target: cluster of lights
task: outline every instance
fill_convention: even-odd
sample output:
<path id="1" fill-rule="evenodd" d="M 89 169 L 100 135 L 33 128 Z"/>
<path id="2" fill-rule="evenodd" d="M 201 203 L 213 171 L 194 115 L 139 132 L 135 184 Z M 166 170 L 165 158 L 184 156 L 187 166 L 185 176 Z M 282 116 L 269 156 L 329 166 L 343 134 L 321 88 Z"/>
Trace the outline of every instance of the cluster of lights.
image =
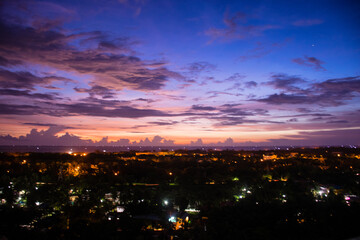
<path id="1" fill-rule="evenodd" d="M 328 188 L 322 187 L 321 186 L 319 190 L 313 190 L 313 194 L 316 196 L 321 197 L 319 198 L 327 197 L 329 193 L 330 192 Z"/>
<path id="2" fill-rule="evenodd" d="M 350 206 L 350 201 L 351 203 L 352 198 L 358 198 L 357 195 L 344 195 L 344 198 L 347 205 Z"/>
<path id="3" fill-rule="evenodd" d="M 116 212 L 121 213 L 125 211 L 125 208 L 121 206 L 117 206 L 116 208 Z"/>
<path id="4" fill-rule="evenodd" d="M 21 190 L 20 192 L 19 190 L 19 194 L 17 199 L 16 200 L 17 204 L 22 207 L 23 206 L 26 204 L 26 198 L 24 198 L 25 192 L 26 194 L 25 190 Z"/>
<path id="5" fill-rule="evenodd" d="M 176 218 L 173 216 L 171 216 L 168 220 L 169 222 L 176 223 Z"/>
<path id="6" fill-rule="evenodd" d="M 234 195 L 234 196 L 237 200 L 239 199 L 243 199 L 245 198 L 247 194 L 251 194 L 252 192 L 248 189 L 244 187 L 244 188 L 241 189 L 241 194 L 237 195 Z"/>
<path id="7" fill-rule="evenodd" d="M 87 154 L 85 153 L 74 153 L 72 150 L 72 149 L 66 153 L 70 154 L 68 155 L 79 156 L 87 156 Z"/>
<path id="8" fill-rule="evenodd" d="M 200 211 L 200 210 L 192 208 L 188 208 L 190 209 L 185 209 L 185 212 L 194 213 L 199 213 Z"/>

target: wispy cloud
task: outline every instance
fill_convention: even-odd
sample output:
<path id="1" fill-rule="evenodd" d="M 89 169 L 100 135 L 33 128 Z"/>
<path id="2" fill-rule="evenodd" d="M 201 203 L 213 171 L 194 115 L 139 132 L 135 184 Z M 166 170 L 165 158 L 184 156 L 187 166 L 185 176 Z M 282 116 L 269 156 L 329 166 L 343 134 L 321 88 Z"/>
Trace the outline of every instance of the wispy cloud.
<path id="1" fill-rule="evenodd" d="M 353 77 L 349 77 L 339 78 L 329 79 L 325 81 L 315 84 L 313 85 L 317 88 L 322 91 L 324 91 L 328 93 L 344 93 L 344 94 L 352 92 L 356 92 L 360 93 L 360 76 L 355 76 Z"/>
<path id="2" fill-rule="evenodd" d="M 314 69 L 320 71 L 318 70 L 326 71 L 326 69 L 322 66 L 324 63 L 324 62 L 314 57 L 303 56 L 305 57 L 301 58 L 298 58 L 292 59 L 292 62 L 297 63 L 297 64 L 313 68 Z"/>
<path id="3" fill-rule="evenodd" d="M 216 65 L 210 63 L 205 61 L 202 61 L 198 62 L 194 62 L 187 65 L 186 70 L 193 74 L 197 74 L 201 72 L 210 72 L 216 69 Z"/>
<path id="4" fill-rule="evenodd" d="M 323 106 L 337 106 L 344 105 L 346 100 L 350 100 L 356 97 L 353 93 L 360 92 L 360 76 L 331 79 L 318 83 L 311 84 L 309 88 L 301 88 L 293 85 L 297 83 L 305 82 L 303 79 L 282 74 L 272 76 L 273 80 L 267 83 L 278 89 L 283 89 L 290 93 L 278 93 L 270 95 L 267 97 L 259 99 L 252 99 L 256 101 L 279 105 L 280 104 L 315 104 Z"/>
<path id="5" fill-rule="evenodd" d="M 286 92 L 302 93 L 304 91 L 297 85 L 301 84 L 306 83 L 306 80 L 298 76 L 294 76 L 286 74 L 275 74 L 271 76 L 271 81 L 266 82 L 265 85 L 271 86 L 272 87 L 276 89 L 284 90 Z"/>
<path id="6" fill-rule="evenodd" d="M 56 76 L 52 76 L 50 75 L 42 77 L 38 76 L 26 71 L 11 71 L 3 69 L 0 69 L 0 87 L 7 88 L 12 88 L 23 89 L 34 90 L 36 85 L 37 86 L 45 86 L 54 82 L 54 81 L 69 82 L 73 82 L 73 80 L 67 78 Z"/>
<path id="7" fill-rule="evenodd" d="M 115 96 L 115 92 L 113 90 L 106 87 L 95 85 L 90 88 L 91 89 L 81 88 L 74 88 L 75 91 L 81 93 L 87 93 L 92 97 L 100 96 L 105 99 L 108 98 L 112 98 Z"/>
<path id="8" fill-rule="evenodd" d="M 154 121 L 152 122 L 148 122 L 148 124 L 160 126 L 172 126 L 179 123 L 178 121 Z"/>
<path id="9" fill-rule="evenodd" d="M 258 86 L 257 82 L 253 81 L 249 81 L 245 82 L 245 87 L 248 88 L 253 88 Z"/>
<path id="10" fill-rule="evenodd" d="M 200 111 L 213 111 L 217 109 L 214 107 L 209 106 L 197 105 L 192 105 L 191 109 L 193 110 Z"/>
<path id="11" fill-rule="evenodd" d="M 238 40 L 252 37 L 261 36 L 265 31 L 279 28 L 281 27 L 277 25 L 267 24 L 252 24 L 248 22 L 250 17 L 246 14 L 242 12 L 237 12 L 233 15 L 230 15 L 229 11 L 226 11 L 224 15 L 223 22 L 226 26 L 223 28 L 217 28 L 213 27 L 205 31 L 205 35 L 209 36 L 211 38 L 210 42 L 218 40 L 225 41 L 234 40 Z"/>
<path id="12" fill-rule="evenodd" d="M 60 98 L 59 98 L 57 93 L 30 93 L 30 91 L 28 90 L 23 90 L 5 89 L 0 89 L 0 95 L 5 96 L 10 96 L 23 97 L 36 99 L 49 100 L 62 99 Z"/>
<path id="13" fill-rule="evenodd" d="M 261 58 L 285 46 L 290 40 L 291 39 L 286 39 L 285 41 L 278 43 L 274 43 L 268 44 L 270 43 L 257 42 L 255 47 L 249 50 L 248 50 L 242 55 L 237 59 L 242 62 L 243 62 L 248 60 Z"/>
<path id="14" fill-rule="evenodd" d="M 132 55 L 131 44 L 126 38 L 111 38 L 106 33 L 99 31 L 71 33 L 67 34 L 55 28 L 51 29 L 38 28 L 35 25 L 29 26 L 7 21 L 1 18 L 0 27 L 0 35 L 7 37 L 0 40 L 0 52 L 3 64 L 17 63 L 30 64 L 34 63 L 64 71 L 70 72 L 74 72 L 81 75 L 89 75 L 92 79 L 90 83 L 91 86 L 98 86 L 111 88 L 117 90 L 121 90 L 125 88 L 147 91 L 161 89 L 169 79 L 183 79 L 180 74 L 169 70 L 162 65 L 155 67 L 151 61 L 145 61 L 136 56 Z M 30 88 L 32 84 L 42 83 L 43 79 L 38 78 L 29 73 L 15 72 L 8 71 L 17 82 L 25 82 Z M 2 70 L 2 74 L 7 73 Z"/>

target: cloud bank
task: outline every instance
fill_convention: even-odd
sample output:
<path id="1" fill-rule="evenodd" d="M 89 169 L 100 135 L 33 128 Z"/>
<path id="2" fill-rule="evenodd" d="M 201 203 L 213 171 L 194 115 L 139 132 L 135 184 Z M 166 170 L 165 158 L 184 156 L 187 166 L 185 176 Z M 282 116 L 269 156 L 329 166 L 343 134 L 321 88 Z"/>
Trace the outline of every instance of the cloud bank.
<path id="1" fill-rule="evenodd" d="M 32 129 L 29 134 L 17 138 L 10 135 L 6 135 L 0 136 L 0 145 L 20 145 L 43 146 L 182 146 L 180 145 L 176 145 L 174 140 L 169 140 L 157 135 L 151 138 L 153 139 L 146 138 L 137 142 L 129 139 L 120 139 L 116 141 L 109 141 L 107 136 L 98 141 L 94 141 L 80 138 L 80 137 L 67 132 L 62 135 L 57 134 L 67 128 L 63 126 L 51 126 L 46 130 L 42 130 Z M 210 143 L 204 143 L 202 139 L 200 138 L 195 141 L 191 141 L 187 146 L 193 146 L 200 147 L 204 146 L 225 147 L 248 146 L 307 146 L 344 145 L 360 145 L 360 129 L 343 129 L 345 130 L 321 131 L 313 131 L 301 132 L 297 135 L 291 135 L 278 139 L 269 139 L 263 142 L 254 142 L 250 141 L 242 142 L 235 142 L 232 138 L 228 138 L 223 141 L 221 141 Z"/>

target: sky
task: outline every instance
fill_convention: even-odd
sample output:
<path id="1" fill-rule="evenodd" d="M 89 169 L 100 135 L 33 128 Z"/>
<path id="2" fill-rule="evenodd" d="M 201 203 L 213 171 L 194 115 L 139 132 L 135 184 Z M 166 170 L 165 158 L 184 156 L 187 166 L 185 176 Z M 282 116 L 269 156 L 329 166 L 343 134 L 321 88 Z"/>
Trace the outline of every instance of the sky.
<path id="1" fill-rule="evenodd" d="M 330 145 L 360 145 L 360 1 L 306 0 L 283 1 L 165 0 L 84 0 L 38 1 L 2 0 L 0 7 L 0 145 L 216 145 L 300 145 L 307 146 Z"/>

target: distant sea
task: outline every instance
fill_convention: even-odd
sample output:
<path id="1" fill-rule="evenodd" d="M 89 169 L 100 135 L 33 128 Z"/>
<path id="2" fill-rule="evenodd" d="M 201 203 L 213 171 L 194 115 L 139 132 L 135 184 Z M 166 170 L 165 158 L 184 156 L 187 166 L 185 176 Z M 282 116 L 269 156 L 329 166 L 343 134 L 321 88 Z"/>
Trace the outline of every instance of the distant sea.
<path id="1" fill-rule="evenodd" d="M 220 146 L 222 147 L 214 146 L 18 146 L 14 145 L 12 146 L 0 146 L 0 152 L 39 152 L 66 153 L 71 152 L 75 153 L 80 152 L 87 153 L 99 151 L 100 152 L 112 152 L 135 151 L 156 151 L 154 152 L 163 151 L 188 150 L 213 150 L 217 151 L 226 150 L 254 150 L 252 151 L 261 150 L 290 150 L 296 147 L 288 147 L 280 146 L 282 147 L 274 146 L 270 147 L 258 146 Z"/>

